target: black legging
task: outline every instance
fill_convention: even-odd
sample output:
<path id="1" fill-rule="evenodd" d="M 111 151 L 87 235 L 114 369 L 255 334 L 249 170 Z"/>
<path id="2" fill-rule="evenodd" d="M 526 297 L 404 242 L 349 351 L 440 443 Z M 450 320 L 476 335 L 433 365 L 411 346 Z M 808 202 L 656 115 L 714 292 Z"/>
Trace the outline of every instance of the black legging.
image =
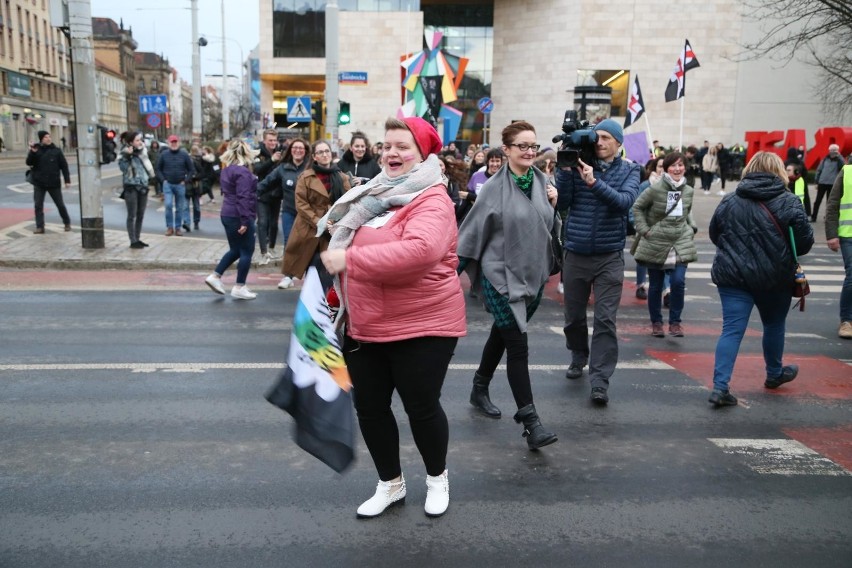
<path id="1" fill-rule="evenodd" d="M 832 185 L 830 184 L 817 184 L 817 193 L 812 209 L 812 214 L 811 218 L 813 222 L 816 222 L 820 205 L 825 195 L 831 191 Z"/>
<path id="2" fill-rule="evenodd" d="M 507 352 L 507 374 L 510 387 L 518 409 L 533 403 L 528 363 L 528 337 L 526 333 L 521 333 L 517 325 L 509 328 L 499 328 L 495 322 L 483 349 L 481 360 L 477 373 L 485 377 L 492 377 L 504 353 Z"/>
<path id="3" fill-rule="evenodd" d="M 381 480 L 388 481 L 401 475 L 398 426 L 391 408 L 391 401 L 394 390 L 398 392 L 409 420 L 414 440 L 430 476 L 438 476 L 445 470 L 449 433 L 447 417 L 440 403 L 441 390 L 457 341 L 456 337 L 423 337 L 384 343 L 362 343 L 346 335 L 344 339 L 343 352 L 354 388 L 353 398 L 361 432 Z"/>

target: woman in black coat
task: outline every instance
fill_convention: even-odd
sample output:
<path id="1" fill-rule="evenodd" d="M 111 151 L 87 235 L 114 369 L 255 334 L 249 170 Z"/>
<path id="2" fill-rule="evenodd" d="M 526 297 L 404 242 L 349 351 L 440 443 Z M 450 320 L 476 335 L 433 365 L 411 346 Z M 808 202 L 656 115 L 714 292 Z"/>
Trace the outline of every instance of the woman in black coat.
<path id="1" fill-rule="evenodd" d="M 364 134 L 357 132 L 352 135 L 349 147 L 337 164 L 340 171 L 350 174 L 354 184 L 356 185 L 370 180 L 381 172 L 381 167 L 371 153 L 370 148 L 370 143 Z"/>
<path id="2" fill-rule="evenodd" d="M 712 266 L 711 277 L 719 292 L 723 313 L 723 329 L 716 348 L 712 393 L 709 400 L 715 407 L 737 405 L 737 399 L 729 392 L 728 387 L 738 352 L 753 307 L 757 306 L 763 326 L 763 348 L 766 371 L 765 388 L 774 389 L 796 377 L 798 372 L 797 365 L 782 365 L 786 317 L 790 309 L 795 268 L 788 228 L 792 229 L 797 254 L 805 255 L 814 243 L 813 231 L 799 199 L 785 189 L 788 181 L 784 164 L 776 154 L 758 151 L 743 171 L 744 176 L 734 193 L 725 197 L 715 211 L 709 226 L 709 235 L 717 250 Z"/>

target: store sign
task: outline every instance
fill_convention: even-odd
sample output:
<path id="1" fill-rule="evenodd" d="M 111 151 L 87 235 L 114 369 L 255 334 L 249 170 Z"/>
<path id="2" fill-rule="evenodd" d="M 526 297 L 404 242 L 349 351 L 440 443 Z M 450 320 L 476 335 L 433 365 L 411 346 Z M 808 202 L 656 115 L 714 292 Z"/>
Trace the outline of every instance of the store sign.
<path id="1" fill-rule="evenodd" d="M 339 73 L 339 78 L 338 80 L 339 84 L 358 85 L 368 85 L 368 72 L 352 71 L 344 71 Z"/>
<path id="2" fill-rule="evenodd" d="M 27 76 L 12 72 L 7 72 L 9 88 L 9 94 L 19 97 L 31 98 L 31 93 L 30 80 Z"/>
<path id="3" fill-rule="evenodd" d="M 788 148 L 797 148 L 801 146 L 805 148 L 805 168 L 810 169 L 816 168 L 823 158 L 828 155 L 828 147 L 832 144 L 837 144 L 843 157 L 852 153 L 852 128 L 846 127 L 823 127 L 814 134 L 815 144 L 809 149 L 806 142 L 806 132 L 802 129 L 793 129 L 785 131 L 750 131 L 745 133 L 745 139 L 747 146 L 747 161 L 751 159 L 755 153 L 761 151 L 774 152 L 785 161 Z"/>

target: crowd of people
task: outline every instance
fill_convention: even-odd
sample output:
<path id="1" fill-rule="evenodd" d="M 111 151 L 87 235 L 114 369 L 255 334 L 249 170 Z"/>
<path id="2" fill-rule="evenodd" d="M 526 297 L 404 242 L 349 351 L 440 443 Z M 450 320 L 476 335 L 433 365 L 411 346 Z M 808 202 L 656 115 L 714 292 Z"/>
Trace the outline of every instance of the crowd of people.
<path id="1" fill-rule="evenodd" d="M 528 449 L 537 451 L 559 439 L 543 425 L 533 398 L 527 329 L 550 277 L 558 272 L 563 303 L 568 380 L 578 380 L 587 366 L 591 405 L 608 406 L 609 386 L 618 364 L 617 314 L 622 296 L 627 236 L 634 235 L 630 252 L 637 263 L 637 296 L 647 300 L 650 336 L 665 337 L 662 306 L 668 306 L 668 336 L 684 338 L 684 294 L 688 264 L 697 260 L 693 212 L 696 180 L 707 193 L 714 176 L 727 177 L 723 145 L 666 152 L 662 149 L 643 166 L 622 157 L 623 128 L 611 118 L 595 124 L 595 156 L 572 167 L 556 167 L 556 152 L 540 146 L 534 126 L 519 120 L 502 129 L 500 147 L 443 145 L 434 127 L 420 117 L 387 120 L 382 142 L 372 145 L 364 133 L 355 133 L 338 161 L 327 142 L 294 139 L 281 143 L 275 130 L 266 131 L 259 150 L 236 138 L 222 145 L 217 153 L 208 147 L 181 148 L 177 135 L 168 137 L 168 148 L 146 147 L 140 132 L 123 133 L 119 159 L 131 249 L 145 248 L 140 232 L 150 186 L 165 202 L 166 237 L 199 228 L 201 197 L 214 201 L 213 184 L 218 179 L 222 197 L 220 216 L 230 247 L 205 282 L 215 294 L 227 294 L 221 277 L 236 262 L 236 279 L 229 295 L 243 301 L 257 297 L 246 285 L 256 245 L 261 247 L 261 265 L 282 257 L 274 253 L 277 242 L 283 243 L 281 290 L 289 288 L 313 265 L 339 301 L 343 351 L 356 394 L 354 401 L 359 425 L 379 478 L 375 493 L 356 510 L 359 517 L 375 517 L 407 496 L 400 459 L 398 426 L 391 407 L 391 394 L 398 391 L 426 472 L 426 515 L 441 516 L 449 506 L 448 421 L 440 402 L 441 389 L 459 337 L 466 335 L 466 312 L 460 277 L 463 271 L 494 320 L 471 384 L 470 405 L 480 414 L 498 420 L 503 414 L 490 398 L 489 387 L 505 353 L 507 377 Z M 846 272 L 840 300 L 840 337 L 852 339 L 852 170 L 834 144 L 816 171 L 817 199 L 809 211 L 803 157 L 793 151 L 785 163 L 773 152 L 757 152 L 743 168 L 735 191 L 722 197 L 707 228 L 717 251 L 710 271 L 722 305 L 722 329 L 716 345 L 710 404 L 717 408 L 738 404 L 730 389 L 733 367 L 754 306 L 763 324 L 764 388 L 776 389 L 798 377 L 798 366 L 783 360 L 786 319 L 793 294 L 797 254 L 806 255 L 814 244 L 813 224 L 822 201 L 826 202 L 827 247 L 842 253 Z M 70 182 L 65 159 L 44 131 L 26 159 L 35 172 L 37 233 L 43 232 L 42 204 L 46 192 L 53 196 L 68 231 L 70 221 L 60 199 L 61 174 Z M 591 338 L 586 315 L 594 295 Z"/>

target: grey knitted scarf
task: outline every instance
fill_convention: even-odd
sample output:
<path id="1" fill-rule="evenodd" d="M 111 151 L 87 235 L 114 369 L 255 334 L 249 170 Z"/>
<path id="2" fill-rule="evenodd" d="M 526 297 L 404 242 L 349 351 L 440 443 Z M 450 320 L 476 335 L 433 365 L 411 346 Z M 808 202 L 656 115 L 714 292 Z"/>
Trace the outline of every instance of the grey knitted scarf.
<path id="1" fill-rule="evenodd" d="M 319 220 L 317 236 L 321 236 L 328 228 L 328 221 L 332 222 L 329 249 L 345 249 L 349 247 L 354 237 L 355 231 L 365 223 L 393 207 L 406 205 L 427 189 L 441 183 L 442 179 L 438 157 L 431 155 L 403 176 L 392 178 L 388 177 L 384 169 L 380 174 L 362 186 L 351 189 L 335 202 L 326 214 Z"/>

